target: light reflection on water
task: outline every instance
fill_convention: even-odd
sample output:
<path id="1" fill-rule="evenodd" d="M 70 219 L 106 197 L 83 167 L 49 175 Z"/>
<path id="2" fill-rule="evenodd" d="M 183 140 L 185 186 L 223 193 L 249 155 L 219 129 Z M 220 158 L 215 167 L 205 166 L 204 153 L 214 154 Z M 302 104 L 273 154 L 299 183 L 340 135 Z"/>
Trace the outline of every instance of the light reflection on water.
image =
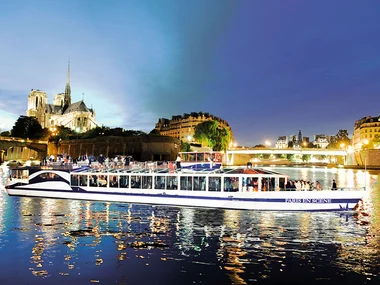
<path id="1" fill-rule="evenodd" d="M 363 171 L 336 169 L 276 168 L 281 172 L 286 172 L 294 179 L 319 180 L 329 187 L 332 179 L 336 179 L 339 187 L 362 186 L 366 183 L 372 190 L 362 212 L 323 212 L 319 213 L 299 212 L 217 210 L 64 200 L 8 197 L 4 191 L 0 190 L 0 254 L 0 284 L 67 284 L 72 281 L 81 284 L 96 283 L 115 284 L 242 284 L 293 281 L 313 282 L 321 284 L 355 281 L 359 284 L 378 282 L 380 265 L 380 220 L 378 172 L 370 172 L 365 176 Z"/>

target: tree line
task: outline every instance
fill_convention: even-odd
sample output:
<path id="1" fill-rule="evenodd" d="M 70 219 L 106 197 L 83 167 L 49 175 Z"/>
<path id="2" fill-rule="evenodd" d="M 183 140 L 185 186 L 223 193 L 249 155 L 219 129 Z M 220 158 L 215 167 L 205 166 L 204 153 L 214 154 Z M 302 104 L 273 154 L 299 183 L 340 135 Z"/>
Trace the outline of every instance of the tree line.
<path id="1" fill-rule="evenodd" d="M 2 136 L 10 136 L 28 139 L 41 139 L 56 143 L 61 140 L 93 138 L 101 136 L 147 136 L 145 135 L 155 136 L 160 135 L 158 131 L 154 129 L 148 134 L 142 131 L 136 130 L 125 130 L 121 128 L 111 128 L 104 126 L 98 126 L 84 133 L 78 133 L 71 129 L 63 126 L 56 126 L 54 132 L 47 128 L 43 128 L 35 117 L 25 116 L 20 116 L 15 123 L 11 131 L 1 133 Z M 231 139 L 231 132 L 217 121 L 213 120 L 208 120 L 196 125 L 194 132 L 193 139 L 204 147 L 209 147 L 215 151 L 223 151 L 228 149 Z M 351 141 L 347 130 L 340 129 L 334 137 L 333 135 L 327 148 L 333 149 L 337 149 L 351 145 Z M 380 135 L 375 135 L 373 139 L 369 140 L 368 143 L 363 145 L 363 148 L 369 149 L 374 148 L 380 145 Z M 187 142 L 182 142 L 181 147 L 181 151 L 191 151 L 191 145 Z M 305 147 L 316 147 L 311 142 Z M 254 147 L 266 147 L 263 145 L 258 145 Z M 291 148 L 292 144 L 287 146 Z"/>

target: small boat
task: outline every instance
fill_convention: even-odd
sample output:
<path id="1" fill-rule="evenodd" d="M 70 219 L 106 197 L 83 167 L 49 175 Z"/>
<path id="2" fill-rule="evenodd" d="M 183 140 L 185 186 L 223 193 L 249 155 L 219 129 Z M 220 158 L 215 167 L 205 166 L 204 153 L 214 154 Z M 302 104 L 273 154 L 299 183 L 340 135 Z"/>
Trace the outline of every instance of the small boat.
<path id="1" fill-rule="evenodd" d="M 222 167 L 223 159 L 223 152 L 213 151 L 192 151 L 190 152 L 180 152 L 179 155 L 181 159 L 181 168 L 188 169 L 200 170 L 205 169 L 218 169 Z"/>
<path id="2" fill-rule="evenodd" d="M 17 167 L 10 170 L 5 189 L 10 196 L 18 196 L 56 198 L 101 201 L 196 207 L 230 209 L 295 211 L 310 211 L 353 210 L 366 194 L 365 189 L 348 189 L 312 191 L 292 191 L 284 188 L 288 179 L 287 175 L 263 168 L 241 167 L 221 168 L 217 169 L 205 168 L 200 170 L 188 169 L 177 170 L 164 164 L 158 165 L 154 163 L 148 164 L 135 164 L 131 167 L 121 168 L 113 168 L 82 166 L 77 168 L 28 167 Z"/>

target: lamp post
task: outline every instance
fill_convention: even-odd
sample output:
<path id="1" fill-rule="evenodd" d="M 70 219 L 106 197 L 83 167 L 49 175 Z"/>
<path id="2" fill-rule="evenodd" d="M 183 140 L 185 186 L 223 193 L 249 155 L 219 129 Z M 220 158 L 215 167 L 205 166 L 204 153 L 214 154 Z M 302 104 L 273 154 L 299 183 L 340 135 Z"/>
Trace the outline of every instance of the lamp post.
<path id="1" fill-rule="evenodd" d="M 367 170 L 366 172 L 367 166 L 367 157 L 366 155 L 364 160 L 365 172 L 364 171 L 365 178 L 365 184 L 364 188 L 366 191 L 367 179 Z"/>
<path id="2" fill-rule="evenodd" d="M 76 126 L 75 131 L 77 135 L 77 141 L 79 138 L 80 129 L 78 126 L 77 128 Z"/>
<path id="3" fill-rule="evenodd" d="M 53 126 L 52 125 L 49 129 L 49 130 L 51 134 L 51 136 L 56 136 L 57 134 L 57 127 Z"/>

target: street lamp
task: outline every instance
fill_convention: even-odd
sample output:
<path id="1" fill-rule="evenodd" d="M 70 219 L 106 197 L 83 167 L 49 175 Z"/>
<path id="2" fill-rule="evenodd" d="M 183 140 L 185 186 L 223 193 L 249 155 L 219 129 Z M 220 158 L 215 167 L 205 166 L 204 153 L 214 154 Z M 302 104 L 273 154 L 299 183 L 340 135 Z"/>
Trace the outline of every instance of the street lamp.
<path id="1" fill-rule="evenodd" d="M 77 139 L 79 139 L 80 128 L 78 126 L 77 128 L 76 126 L 75 131 L 77 135 Z"/>
<path id="2" fill-rule="evenodd" d="M 56 136 L 57 134 L 57 127 L 53 126 L 49 128 L 49 130 L 51 134 L 51 136 Z"/>
<path id="3" fill-rule="evenodd" d="M 269 147 L 270 145 L 271 147 L 271 142 L 267 140 L 265 141 L 265 145 Z"/>

